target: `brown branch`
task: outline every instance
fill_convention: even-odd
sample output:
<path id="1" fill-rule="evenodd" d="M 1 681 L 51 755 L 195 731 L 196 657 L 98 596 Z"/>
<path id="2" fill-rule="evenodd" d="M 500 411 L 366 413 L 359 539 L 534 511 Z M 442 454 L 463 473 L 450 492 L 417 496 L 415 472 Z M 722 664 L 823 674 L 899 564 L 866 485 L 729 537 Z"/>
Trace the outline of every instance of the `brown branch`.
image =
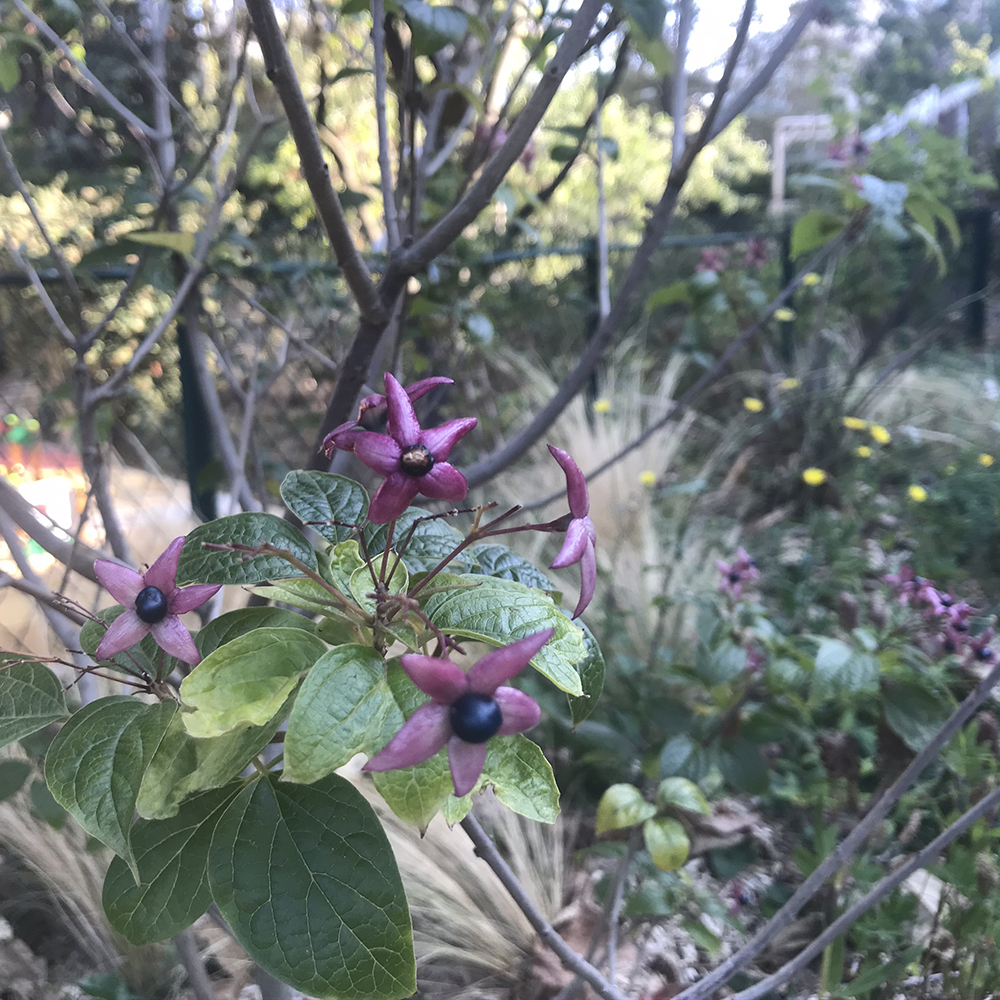
<path id="1" fill-rule="evenodd" d="M 867 814 L 832 852 L 803 882 L 784 905 L 750 941 L 703 979 L 676 996 L 675 1000 L 707 1000 L 738 971 L 744 968 L 772 941 L 793 922 L 806 903 L 810 901 L 832 875 L 845 865 L 880 826 L 893 808 L 931 762 L 936 759 L 954 735 L 989 697 L 1000 678 L 999 661 L 956 710 L 878 801 L 872 804 Z"/>
<path id="2" fill-rule="evenodd" d="M 303 94 L 270 0 L 247 0 L 247 7 L 263 54 L 266 72 L 274 87 L 284 108 L 300 159 L 302 170 L 339 265 L 364 319 L 382 321 L 387 311 L 376 293 L 369 270 L 353 240 L 340 199 L 330 180 L 329 168 L 323 155 L 316 127 Z"/>
<path id="3" fill-rule="evenodd" d="M 669 227 L 682 189 L 695 160 L 709 140 L 709 130 L 728 86 L 748 33 L 755 0 L 747 0 L 734 42 L 712 104 L 701 129 L 685 146 L 685 152 L 678 165 L 671 170 L 660 202 L 646 223 L 643 238 L 620 285 L 609 313 L 600 324 L 573 371 L 565 378 L 553 397 L 532 421 L 496 452 L 481 459 L 464 472 L 470 486 L 484 482 L 501 471 L 518 458 L 542 436 L 584 385 L 625 320 L 631 302 L 647 273 L 652 259 Z"/>
<path id="4" fill-rule="evenodd" d="M 371 0 L 373 22 L 372 33 L 374 52 L 375 100 L 377 126 L 378 158 L 385 221 L 386 241 L 390 253 L 399 246 L 400 240 L 390 159 L 389 140 L 386 111 L 386 70 L 384 14 L 382 0 Z"/>
<path id="5" fill-rule="evenodd" d="M 93 567 L 94 560 L 100 558 L 107 559 L 112 558 L 105 553 L 82 544 L 74 545 L 73 539 L 49 519 L 50 528 L 45 523 L 46 515 L 31 504 L 4 478 L 0 477 L 0 509 L 6 512 L 18 527 L 58 560 L 89 580 L 98 583 Z"/>
<path id="6" fill-rule="evenodd" d="M 980 819 L 1000 804 L 1000 788 L 996 788 L 983 798 L 904 864 L 880 881 L 864 896 L 850 907 L 801 952 L 772 975 L 735 995 L 732 1000 L 761 1000 L 774 996 L 777 990 L 794 975 L 802 970 L 830 944 L 845 932 L 862 916 L 887 896 L 913 873 L 924 867 Z"/>
<path id="7" fill-rule="evenodd" d="M 400 252 L 390 263 L 384 283 L 389 286 L 422 269 L 449 246 L 484 208 L 524 149 L 549 106 L 564 77 L 586 46 L 591 29 L 603 7 L 603 0 L 583 0 L 553 57 L 546 67 L 541 80 L 510 129 L 506 140 L 487 162 L 479 176 L 459 202 L 410 247 Z"/>
<path id="8" fill-rule="evenodd" d="M 773 51 L 767 62 L 740 92 L 734 96 L 712 130 L 710 138 L 713 138 L 735 119 L 767 85 L 778 67 L 788 55 L 809 23 L 824 5 L 827 0 L 806 0 L 804 5 Z"/>
<path id="9" fill-rule="evenodd" d="M 552 950 L 566 968 L 588 984 L 604 1000 L 627 1000 L 626 995 L 569 946 L 545 918 L 532 900 L 477 819 L 470 813 L 461 821 L 461 825 L 472 841 L 478 854 L 492 869 L 516 904 L 524 914 L 546 946 Z"/>

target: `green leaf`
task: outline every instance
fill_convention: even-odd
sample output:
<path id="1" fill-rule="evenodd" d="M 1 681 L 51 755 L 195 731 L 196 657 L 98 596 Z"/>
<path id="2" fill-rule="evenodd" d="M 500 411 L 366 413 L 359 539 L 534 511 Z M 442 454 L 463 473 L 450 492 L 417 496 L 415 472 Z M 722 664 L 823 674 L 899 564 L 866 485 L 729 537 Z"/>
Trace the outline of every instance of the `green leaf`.
<path id="1" fill-rule="evenodd" d="M 17 52 L 12 48 L 4 48 L 0 53 L 0 88 L 8 94 L 12 92 L 20 81 L 20 69 Z"/>
<path id="2" fill-rule="evenodd" d="M 195 637 L 195 642 L 202 657 L 206 657 L 220 647 L 240 636 L 261 628 L 298 628 L 308 632 L 316 632 L 316 627 L 310 619 L 287 609 L 272 607 L 260 607 L 258 608 L 243 608 L 223 614 L 211 621 L 200 630 Z"/>
<path id="3" fill-rule="evenodd" d="M 690 919 L 682 921 L 682 927 L 690 934 L 697 946 L 703 950 L 710 956 L 715 957 L 721 950 L 722 942 L 720 938 L 706 927 L 700 920 Z"/>
<path id="4" fill-rule="evenodd" d="M 674 52 L 666 43 L 662 37 L 648 37 L 637 24 L 634 18 L 629 18 L 630 37 L 636 50 L 642 58 L 651 64 L 657 76 L 663 78 L 669 76 L 673 73 L 674 61 Z"/>
<path id="5" fill-rule="evenodd" d="M 662 38 L 665 22 L 667 5 L 664 0 L 616 0 L 615 6 L 618 6 L 635 25 L 646 38 L 654 39 Z"/>
<path id="6" fill-rule="evenodd" d="M 56 830 L 62 829 L 66 822 L 68 813 L 55 799 L 43 780 L 37 779 L 32 782 L 29 790 L 31 810 L 40 818 Z"/>
<path id="7" fill-rule="evenodd" d="M 188 257 L 194 253 L 196 239 L 195 234 L 174 232 L 150 232 L 132 232 L 124 234 L 124 239 L 137 243 L 158 247 L 165 248 Z"/>
<path id="8" fill-rule="evenodd" d="M 578 697 L 585 692 L 576 666 L 587 654 L 582 630 L 562 614 L 548 595 L 513 581 L 475 575 L 440 574 L 433 582 L 441 591 L 427 598 L 423 611 L 444 632 L 500 646 L 547 628 L 555 628 L 555 634 L 531 661 L 531 665 L 561 690 Z"/>
<path id="9" fill-rule="evenodd" d="M 364 752 L 374 756 L 402 725 L 403 719 L 386 680 L 386 668 L 382 658 L 371 646 L 343 645 L 327 652 L 317 660 L 308 674 L 297 696 L 289 719 L 284 746 L 284 780 L 307 784 L 317 781 L 348 762 L 356 753 Z"/>
<path id="10" fill-rule="evenodd" d="M 603 691 L 605 676 L 605 663 L 603 654 L 597 641 L 588 627 L 581 624 L 586 653 L 584 659 L 575 664 L 579 674 L 583 691 L 583 697 L 567 696 L 573 725 L 575 727 L 590 716 L 596 707 Z"/>
<path id="11" fill-rule="evenodd" d="M 643 833 L 646 847 L 657 867 L 664 871 L 674 871 L 682 867 L 688 857 L 690 849 L 690 842 L 684 828 L 677 820 L 669 818 L 648 819 L 643 826 Z"/>
<path id="12" fill-rule="evenodd" d="M 361 75 L 367 75 L 373 71 L 360 67 L 344 67 L 336 73 L 330 81 L 329 85 L 331 86 L 342 80 Z M 345 8 L 342 13 L 348 13 Z M 368 9 L 367 3 L 364 9 Z"/>
<path id="13" fill-rule="evenodd" d="M 445 6 L 432 6 L 422 0 L 396 0 L 397 5 L 403 12 L 411 28 L 415 52 L 424 55 L 432 55 L 446 45 L 459 43 L 469 29 L 469 18 L 465 12 L 455 7 Z"/>
<path id="14" fill-rule="evenodd" d="M 949 701 L 923 687 L 910 683 L 894 683 L 883 692 L 883 704 L 886 723 L 912 751 L 919 753 L 923 750 L 950 715 Z"/>
<path id="15" fill-rule="evenodd" d="M 126 864 L 119 858 L 112 859 L 103 887 L 103 907 L 113 928 L 134 945 L 149 944 L 175 935 L 186 928 L 205 912 L 212 901 L 206 868 L 213 833 L 224 811 L 243 788 L 243 783 L 236 783 L 224 789 L 204 792 L 184 802 L 174 819 L 155 821 L 140 820 L 132 829 L 132 843 L 138 875 L 138 883 Z"/>
<path id="16" fill-rule="evenodd" d="M 412 576 L 430 571 L 453 552 L 462 539 L 462 535 L 442 519 L 424 520 L 417 524 L 412 539 L 406 542 L 410 529 L 418 520 L 429 516 L 425 510 L 410 507 L 397 520 L 393 538 L 393 548 L 398 551 L 405 544 L 402 560 Z M 370 525 L 365 534 L 369 550 L 373 558 L 383 552 L 387 535 L 387 525 Z M 471 569 L 472 558 L 467 551 L 462 551 L 449 566 L 454 572 Z"/>
<path id="17" fill-rule="evenodd" d="M 232 543 L 256 547 L 266 543 L 289 552 L 312 570 L 317 568 L 315 552 L 299 530 L 275 515 L 250 511 L 198 525 L 188 536 L 179 559 L 178 581 L 212 584 L 255 584 L 270 579 L 286 578 L 298 575 L 294 567 L 283 558 L 271 554 L 251 555 L 241 552 L 220 551 L 202 548 L 202 543 L 225 544 Z"/>
<path id="18" fill-rule="evenodd" d="M 472 570 L 472 574 L 479 574 L 501 579 L 509 579 L 530 587 L 553 592 L 558 590 L 554 583 L 533 564 L 504 545 L 494 544 L 483 544 L 471 547 L 468 551 L 477 564 Z"/>
<path id="19" fill-rule="evenodd" d="M 324 564 L 321 568 L 323 575 L 327 579 L 346 595 L 350 594 L 350 582 L 353 575 L 356 570 L 366 565 L 361 553 L 359 542 L 353 539 L 338 544 L 327 552 L 323 558 Z"/>
<path id="20" fill-rule="evenodd" d="M 0 761 L 0 801 L 4 801 L 18 792 L 23 786 L 32 770 L 30 763 L 26 761 L 13 759 Z"/>
<path id="21" fill-rule="evenodd" d="M 184 714 L 185 727 L 190 735 L 198 738 L 211 737 L 248 726 L 263 726 L 274 717 L 298 683 L 300 677 L 326 650 L 325 643 L 302 629 L 284 628 L 259 629 L 235 639 L 211 653 L 182 681 L 180 692 L 184 705 L 195 710 Z"/>
<path id="22" fill-rule="evenodd" d="M 714 686 L 728 683 L 743 673 L 747 662 L 746 649 L 727 639 L 716 648 L 709 651 L 702 647 L 698 653 L 697 671 L 700 678 L 709 686 Z"/>
<path id="23" fill-rule="evenodd" d="M 573 159 L 579 152 L 579 146 L 568 144 L 556 144 L 549 151 L 550 158 L 555 162 L 560 163 L 566 163 Z"/>
<path id="24" fill-rule="evenodd" d="M 768 769 L 757 745 L 746 739 L 739 739 L 725 748 L 719 755 L 718 760 L 719 769 L 729 784 L 738 790 L 755 795 L 765 794 L 769 788 L 770 782 Z"/>
<path id="25" fill-rule="evenodd" d="M 859 651 L 841 640 L 825 637 L 820 641 L 816 656 L 812 687 L 813 695 L 819 697 L 840 691 L 853 692 L 877 689 L 880 668 L 878 660 L 869 653 Z"/>
<path id="26" fill-rule="evenodd" d="M 790 256 L 794 259 L 819 247 L 828 242 L 842 231 L 845 225 L 844 220 L 822 210 L 817 209 L 806 213 L 798 219 L 792 231 L 790 245 Z"/>
<path id="27" fill-rule="evenodd" d="M 520 733 L 511 736 L 495 737 L 489 741 L 483 773 L 477 788 L 484 788 L 492 784 L 499 801 L 515 812 L 537 822 L 553 823 L 559 814 L 559 791 L 550 765 L 539 747 Z"/>
<path id="28" fill-rule="evenodd" d="M 711 809 L 701 789 L 694 783 L 684 778 L 674 776 L 665 778 L 660 784 L 657 790 L 656 797 L 657 804 L 662 807 L 671 806 L 697 812 L 707 816 L 711 814 Z"/>
<path id="29" fill-rule="evenodd" d="M 411 925 L 405 895 L 390 844 L 372 807 L 350 783 L 333 774 L 312 785 L 279 784 L 266 777 L 250 783 L 227 808 L 214 833 L 207 865 L 212 896 L 240 943 L 257 963 L 281 980 L 312 997 L 345 1000 L 395 1000 L 409 996 L 416 988 Z"/>
<path id="30" fill-rule="evenodd" d="M 289 473 L 281 484 L 280 490 L 282 499 L 288 508 L 303 522 L 322 522 L 309 525 L 330 542 L 337 543 L 347 540 L 353 533 L 353 528 L 342 525 L 356 525 L 362 521 L 368 511 L 368 495 L 358 483 L 345 477 L 321 472 L 296 470 Z"/>
<path id="31" fill-rule="evenodd" d="M 353 573 L 350 581 L 349 594 L 354 598 L 358 605 L 371 615 L 375 615 L 376 607 L 376 599 L 369 595 L 374 593 L 370 569 L 366 566 L 362 566 Z M 409 586 L 409 578 L 405 565 L 401 562 L 393 574 L 387 592 L 392 595 L 406 594 Z M 390 566 L 392 565 L 390 556 Z"/>
<path id="32" fill-rule="evenodd" d="M 621 783 L 610 786 L 601 797 L 597 808 L 596 833 L 599 836 L 605 833 L 634 826 L 656 815 L 657 809 L 653 804 L 647 802 L 638 788 L 630 784 Z"/>
<path id="33" fill-rule="evenodd" d="M 73 715 L 53 741 L 46 756 L 45 777 L 52 795 L 90 834 L 103 842 L 127 861 L 132 871 L 136 871 L 129 840 L 129 831 L 143 775 L 177 709 L 176 702 L 166 701 L 151 705 L 126 696 L 112 696 L 89 704 Z"/>
<path id="34" fill-rule="evenodd" d="M 709 764 L 704 749 L 698 745 L 688 735 L 679 735 L 669 740 L 662 748 L 658 763 L 660 778 L 678 775 L 697 782 L 703 779 L 709 770 Z"/>
<path id="35" fill-rule="evenodd" d="M 649 295 L 646 302 L 646 310 L 650 312 L 660 307 L 690 301 L 691 295 L 689 285 L 685 280 L 661 288 Z"/>
<path id="36" fill-rule="evenodd" d="M 242 729 L 211 738 L 197 739 L 189 735 L 185 729 L 183 713 L 176 713 L 170 722 L 164 735 L 145 772 L 136 803 L 136 812 L 145 819 L 166 819 L 177 815 L 181 803 L 189 796 L 201 791 L 221 787 L 241 773 L 252 758 L 268 744 L 287 714 L 287 701 L 266 724 Z"/>
<path id="37" fill-rule="evenodd" d="M 4 746 L 60 720 L 68 714 L 62 685 L 58 678 L 45 666 L 36 662 L 14 662 L 0 663 L 0 746 Z"/>

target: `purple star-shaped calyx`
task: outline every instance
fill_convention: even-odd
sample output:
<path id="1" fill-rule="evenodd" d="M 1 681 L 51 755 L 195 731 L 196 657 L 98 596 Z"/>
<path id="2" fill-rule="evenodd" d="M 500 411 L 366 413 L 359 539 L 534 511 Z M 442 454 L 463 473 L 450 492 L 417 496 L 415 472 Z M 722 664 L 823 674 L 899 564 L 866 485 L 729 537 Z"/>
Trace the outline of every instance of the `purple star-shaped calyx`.
<path id="1" fill-rule="evenodd" d="M 400 664 L 417 687 L 432 699 L 417 708 L 387 745 L 365 764 L 365 770 L 379 772 L 414 766 L 431 758 L 446 746 L 456 796 L 462 797 L 472 791 L 480 777 L 485 762 L 488 740 L 495 735 L 510 735 L 528 730 L 540 722 L 541 710 L 534 698 L 504 683 L 522 670 L 555 632 L 548 628 L 491 652 L 477 662 L 467 673 L 447 658 L 408 653 L 400 658 Z"/>
<path id="2" fill-rule="evenodd" d="M 335 450 L 354 452 L 354 438 L 358 433 L 378 428 L 380 421 L 387 415 L 388 405 L 386 396 L 375 393 L 365 397 L 360 401 L 357 419 L 338 426 L 324 438 L 323 447 L 326 457 L 330 460 Z M 445 377 L 431 377 L 409 384 L 404 390 L 412 404 L 438 386 L 455 384 L 452 379 Z"/>
<path id="3" fill-rule="evenodd" d="M 96 575 L 104 587 L 126 610 L 108 628 L 96 651 L 96 658 L 101 660 L 110 658 L 137 643 L 151 633 L 154 640 L 164 651 L 191 665 L 197 665 L 201 658 L 190 633 L 178 617 L 202 605 L 221 589 L 219 585 L 195 585 L 179 589 L 175 583 L 180 553 L 186 537 L 182 536 L 174 539 L 143 575 L 124 565 L 106 560 L 96 560 L 94 566 Z"/>
<path id="4" fill-rule="evenodd" d="M 356 455 L 374 471 L 385 478 L 372 499 L 367 516 L 372 523 L 386 523 L 399 517 L 418 493 L 434 499 L 453 501 L 463 500 L 469 491 L 466 479 L 447 460 L 454 445 L 477 425 L 477 418 L 460 418 L 431 429 L 421 429 L 407 392 L 390 373 L 386 373 L 387 433 L 382 434 L 361 430 L 351 430 L 349 441 Z"/>

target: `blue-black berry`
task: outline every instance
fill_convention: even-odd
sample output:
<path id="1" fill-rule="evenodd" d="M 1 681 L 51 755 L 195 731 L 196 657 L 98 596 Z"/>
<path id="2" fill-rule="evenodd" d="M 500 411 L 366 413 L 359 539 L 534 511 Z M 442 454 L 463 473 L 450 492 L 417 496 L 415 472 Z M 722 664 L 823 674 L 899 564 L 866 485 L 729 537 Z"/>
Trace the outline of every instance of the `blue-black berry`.
<path id="1" fill-rule="evenodd" d="M 450 719 L 452 730 L 458 737 L 466 742 L 476 744 L 485 742 L 497 733 L 503 721 L 500 707 L 491 696 L 475 692 L 468 692 L 460 696 L 450 707 Z"/>
<path id="2" fill-rule="evenodd" d="M 158 588 L 151 586 L 146 586 L 138 594 L 135 601 L 135 609 L 140 620 L 148 624 L 155 624 L 163 620 L 168 612 L 168 604 L 166 595 Z"/>
<path id="3" fill-rule="evenodd" d="M 741 581 L 742 577 L 741 573 L 737 571 L 733 571 L 728 574 L 728 579 L 731 584 L 735 584 Z"/>
<path id="4" fill-rule="evenodd" d="M 991 661 L 994 657 L 994 651 L 988 646 L 980 647 L 976 652 L 976 656 L 980 661 L 987 662 Z"/>

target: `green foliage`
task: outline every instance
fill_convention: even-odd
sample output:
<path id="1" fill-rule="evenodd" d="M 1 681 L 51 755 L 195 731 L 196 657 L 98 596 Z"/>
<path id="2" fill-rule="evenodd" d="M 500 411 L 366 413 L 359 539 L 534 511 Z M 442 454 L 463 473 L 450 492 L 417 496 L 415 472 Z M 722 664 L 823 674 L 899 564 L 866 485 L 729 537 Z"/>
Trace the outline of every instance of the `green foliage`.
<path id="1" fill-rule="evenodd" d="M 177 576 L 178 582 L 194 582 L 206 584 L 255 584 L 271 578 L 281 578 L 302 575 L 287 560 L 276 554 L 248 554 L 244 552 L 205 548 L 204 545 L 236 545 L 254 548 L 265 544 L 287 552 L 314 571 L 317 567 L 315 552 L 299 530 L 275 515 L 264 513 L 243 513 L 198 526 L 188 536 L 181 553 Z"/>
<path id="2" fill-rule="evenodd" d="M 577 665 L 586 656 L 582 631 L 561 613 L 547 595 L 511 580 L 468 575 L 440 574 L 436 579 L 435 592 L 426 601 L 424 609 L 429 618 L 445 632 L 499 646 L 548 628 L 555 628 L 555 634 L 530 663 L 561 690 L 578 697 L 584 693 Z"/>
<path id="3" fill-rule="evenodd" d="M 214 737 L 251 726 L 264 726 L 277 715 L 302 676 L 326 650 L 324 643 L 308 631 L 296 628 L 264 628 L 236 638 L 217 649 L 204 659 L 181 683 L 181 697 L 186 707 L 194 711 L 184 714 L 184 724 L 189 734 L 199 738 Z"/>
<path id="4" fill-rule="evenodd" d="M 312 785 L 282 784 L 264 776 L 248 784 L 226 808 L 216 827 L 207 861 L 211 894 L 236 937 L 255 961 L 285 982 L 317 998 L 356 1000 L 396 1000 L 411 995 L 416 985 L 409 912 L 393 854 L 380 823 L 363 796 L 344 779 L 332 774 Z"/>
<path id="5" fill-rule="evenodd" d="M 303 522 L 308 524 L 330 542 L 337 543 L 347 540 L 352 534 L 352 526 L 361 522 L 367 513 L 368 497 L 364 490 L 358 483 L 344 477 L 318 472 L 295 471 L 288 473 L 281 486 L 281 496 L 287 507 Z"/>
<path id="6" fill-rule="evenodd" d="M 37 731 L 65 717 L 68 713 L 61 683 L 49 669 L 40 663 L 9 661 L 0 664 L 0 747 Z"/>
<path id="7" fill-rule="evenodd" d="M 137 872 L 130 843 L 130 827 L 144 773 L 177 709 L 175 702 L 162 702 L 151 706 L 129 697 L 113 696 L 94 702 L 77 712 L 62 729 L 49 748 L 45 764 L 46 781 L 56 801 L 68 811 L 87 832 L 109 846 Z"/>
<path id="8" fill-rule="evenodd" d="M 120 858 L 113 858 L 104 883 L 103 904 L 111 925 L 134 945 L 147 944 L 173 936 L 186 928 L 206 910 L 212 901 L 207 875 L 207 861 L 214 831 L 223 813 L 243 787 L 240 782 L 224 788 L 200 793 L 186 800 L 173 818 L 155 822 L 141 819 L 132 830 L 132 842 L 138 879 Z"/>

